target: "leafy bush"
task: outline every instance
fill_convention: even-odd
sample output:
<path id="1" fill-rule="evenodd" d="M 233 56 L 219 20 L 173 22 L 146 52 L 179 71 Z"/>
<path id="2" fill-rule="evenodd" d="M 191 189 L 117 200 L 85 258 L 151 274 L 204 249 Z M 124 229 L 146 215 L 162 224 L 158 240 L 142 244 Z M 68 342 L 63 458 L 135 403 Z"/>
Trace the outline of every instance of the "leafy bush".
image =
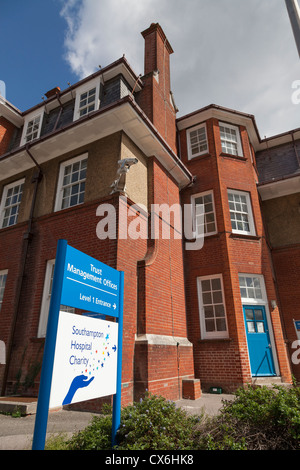
<path id="1" fill-rule="evenodd" d="M 201 417 L 190 416 L 184 411 L 176 406 L 174 402 L 168 401 L 164 398 L 148 394 L 145 399 L 141 399 L 139 403 L 131 405 L 124 409 L 121 418 L 121 425 L 118 433 L 119 449 L 134 450 L 164 450 L 193 449 L 195 426 L 199 421 Z"/>
<path id="2" fill-rule="evenodd" d="M 93 416 L 91 423 L 83 430 L 77 433 L 73 436 L 69 442 L 68 447 L 69 450 L 111 450 L 111 441 L 112 419 L 111 415 L 106 415 L 104 416 L 100 415 L 98 416 Z"/>
<path id="3" fill-rule="evenodd" d="M 168 401 L 164 398 L 147 394 L 147 396 L 139 402 L 122 409 L 121 416 L 121 425 L 117 435 L 118 439 L 118 444 L 117 449 L 136 450 L 155 449 L 159 450 L 186 449 L 192 449 L 195 429 L 195 424 L 199 422 L 200 418 L 189 416 L 181 409 L 176 408 L 175 403 Z M 71 450 L 107 450 L 111 448 L 111 433 L 112 419 L 110 415 L 93 417 L 91 424 L 84 429 L 84 430 L 74 435 L 70 441 L 68 447 Z"/>
<path id="4" fill-rule="evenodd" d="M 236 392 L 234 402 L 224 402 L 220 414 L 198 429 L 200 438 L 197 445 L 197 449 L 224 450 L 298 450 L 300 435 L 300 388 L 295 388 L 274 387 L 270 389 L 266 387 L 241 389 Z"/>
<path id="5" fill-rule="evenodd" d="M 210 418 L 204 415 L 198 416 L 191 416 L 171 402 L 162 397 L 147 394 L 145 398 L 123 409 L 121 413 L 121 424 L 118 434 L 118 445 L 115 449 L 134 450 L 267 450 L 300 450 L 300 389 L 296 387 L 289 389 L 274 386 L 271 390 L 267 387 L 240 389 L 236 392 L 234 401 L 224 401 L 222 408 L 217 416 Z M 112 419 L 111 415 L 94 416 L 91 423 L 83 430 L 74 435 L 70 440 L 56 443 L 58 449 L 79 450 L 111 450 L 111 435 Z M 50 448 L 55 449 L 55 442 Z"/>

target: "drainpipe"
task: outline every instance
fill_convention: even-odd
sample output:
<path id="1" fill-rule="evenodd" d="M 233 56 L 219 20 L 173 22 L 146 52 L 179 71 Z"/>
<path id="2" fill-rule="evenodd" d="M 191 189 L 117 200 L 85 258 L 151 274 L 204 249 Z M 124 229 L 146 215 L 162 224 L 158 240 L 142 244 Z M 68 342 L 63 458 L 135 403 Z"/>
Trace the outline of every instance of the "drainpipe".
<path id="1" fill-rule="evenodd" d="M 34 210 L 37 196 L 38 185 L 42 178 L 43 174 L 40 165 L 36 161 L 29 150 L 28 145 L 26 148 L 27 153 L 34 163 L 38 171 L 33 177 L 31 182 L 35 184 L 34 189 L 27 229 L 23 236 L 23 245 L 21 261 L 20 265 L 19 276 L 16 295 L 15 307 L 12 322 L 10 334 L 7 347 L 7 356 L 4 373 L 3 380 L 1 395 L 5 397 L 5 393 L 7 382 L 9 369 L 11 360 L 13 344 L 17 321 L 21 297 L 21 293 L 25 271 L 26 261 L 30 241 L 33 235 L 32 232 L 32 226 Z"/>

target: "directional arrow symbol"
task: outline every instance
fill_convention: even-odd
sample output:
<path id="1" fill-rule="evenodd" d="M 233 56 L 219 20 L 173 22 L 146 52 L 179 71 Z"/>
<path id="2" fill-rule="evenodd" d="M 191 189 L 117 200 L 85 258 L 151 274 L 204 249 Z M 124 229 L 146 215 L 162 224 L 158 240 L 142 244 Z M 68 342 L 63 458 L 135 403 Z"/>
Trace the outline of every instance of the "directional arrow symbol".
<path id="1" fill-rule="evenodd" d="M 115 353 L 117 348 L 115 344 L 112 348 L 112 349 Z"/>
<path id="2" fill-rule="evenodd" d="M 116 304 L 114 302 L 113 307 L 115 311 L 116 308 Z"/>

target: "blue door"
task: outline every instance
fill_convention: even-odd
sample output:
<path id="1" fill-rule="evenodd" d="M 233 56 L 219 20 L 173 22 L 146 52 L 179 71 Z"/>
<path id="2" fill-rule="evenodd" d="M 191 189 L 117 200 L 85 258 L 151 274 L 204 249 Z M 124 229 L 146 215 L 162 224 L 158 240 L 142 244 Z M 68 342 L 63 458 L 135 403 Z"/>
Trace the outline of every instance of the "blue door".
<path id="1" fill-rule="evenodd" d="M 250 362 L 252 376 L 272 376 L 276 375 L 275 372 L 274 364 L 266 316 L 265 308 L 262 306 L 243 306 L 244 314 Z"/>

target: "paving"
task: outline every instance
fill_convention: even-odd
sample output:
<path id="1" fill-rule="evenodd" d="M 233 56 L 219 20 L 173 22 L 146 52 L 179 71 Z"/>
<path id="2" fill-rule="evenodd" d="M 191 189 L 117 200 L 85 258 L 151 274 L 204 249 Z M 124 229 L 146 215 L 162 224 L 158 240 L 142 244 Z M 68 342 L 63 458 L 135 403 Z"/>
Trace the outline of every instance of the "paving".
<path id="1" fill-rule="evenodd" d="M 6 412 L 10 411 L 17 406 L 21 412 L 30 413 L 20 417 L 14 417 L 10 415 L 0 414 L 0 450 L 30 450 L 34 431 L 36 404 L 36 399 L 25 399 L 6 397 L 0 399 L 0 412 Z M 95 413 L 75 411 L 61 409 L 57 411 L 50 411 L 48 417 L 47 434 L 47 438 L 54 434 L 62 433 L 70 435 L 85 428 L 90 422 Z M 190 400 L 184 399 L 176 402 L 176 406 L 180 406 L 189 413 L 198 414 L 203 412 L 210 416 L 217 414 L 223 404 L 223 400 L 231 400 L 234 396 L 223 394 L 203 394 L 199 400 Z"/>

